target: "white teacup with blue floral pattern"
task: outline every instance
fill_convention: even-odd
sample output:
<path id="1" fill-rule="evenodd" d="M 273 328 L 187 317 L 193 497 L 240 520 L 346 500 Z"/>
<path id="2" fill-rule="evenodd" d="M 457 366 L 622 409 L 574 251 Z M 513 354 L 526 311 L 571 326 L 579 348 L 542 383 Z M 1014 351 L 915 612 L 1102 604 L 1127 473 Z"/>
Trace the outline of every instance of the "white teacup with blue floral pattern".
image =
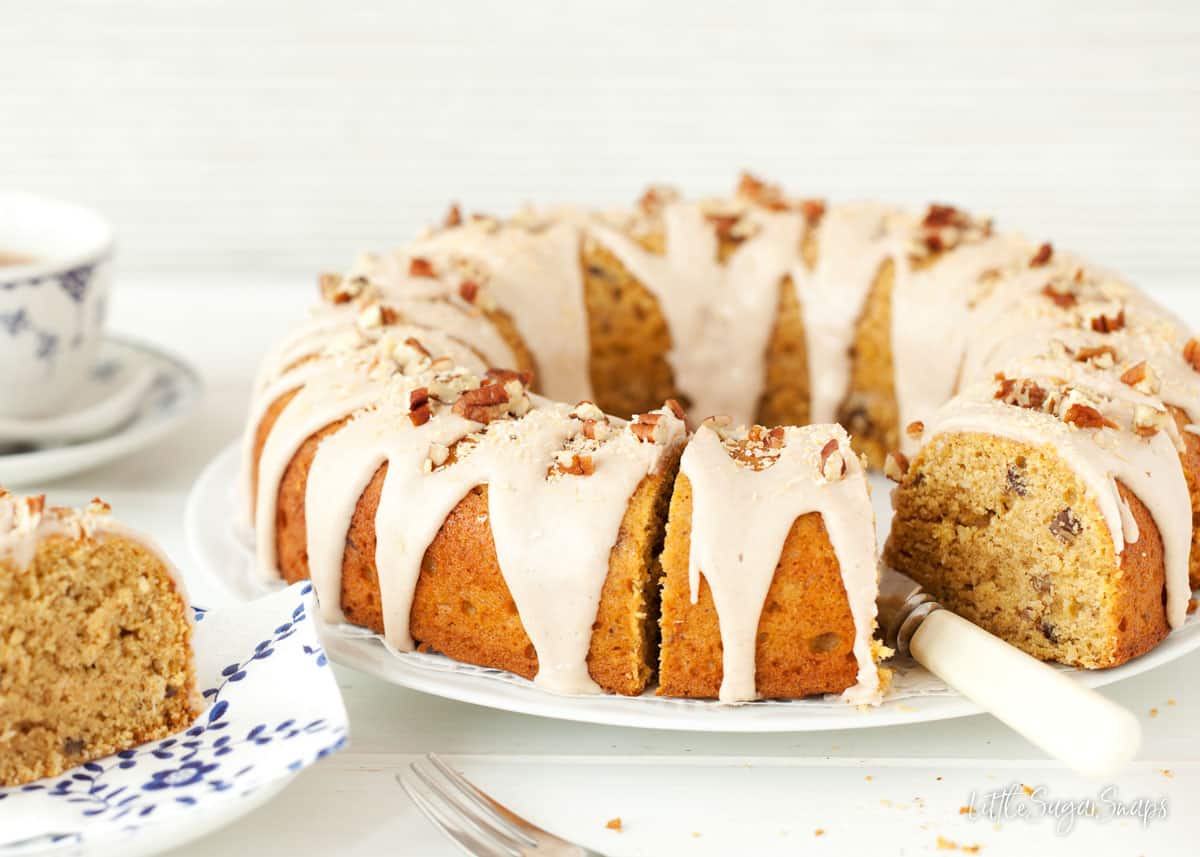
<path id="1" fill-rule="evenodd" d="M 114 245 L 112 228 L 99 214 L 80 206 L 23 193 L 0 191 L 0 416 L 32 418 L 69 412 L 72 399 L 87 378 L 102 340 Z"/>

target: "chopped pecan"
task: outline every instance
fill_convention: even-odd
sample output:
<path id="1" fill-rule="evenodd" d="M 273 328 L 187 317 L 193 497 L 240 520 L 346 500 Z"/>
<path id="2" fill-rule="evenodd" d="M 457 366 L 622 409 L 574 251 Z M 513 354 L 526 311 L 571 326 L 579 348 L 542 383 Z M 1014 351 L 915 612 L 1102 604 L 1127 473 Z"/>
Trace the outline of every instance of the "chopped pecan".
<path id="1" fill-rule="evenodd" d="M 1156 395 L 1160 388 L 1160 382 L 1158 376 L 1147 362 L 1143 360 L 1122 373 L 1120 380 L 1127 385 L 1147 395 Z"/>
<path id="2" fill-rule="evenodd" d="M 660 427 L 661 415 L 654 413 L 635 415 L 635 421 L 630 424 L 630 429 L 640 442 L 656 442 L 662 438 L 662 431 Z"/>
<path id="3" fill-rule="evenodd" d="M 415 350 L 423 356 L 428 358 L 432 357 L 431 353 L 424 347 L 420 341 L 413 337 L 407 337 L 404 343 Z"/>
<path id="4" fill-rule="evenodd" d="M 820 221 L 824 215 L 827 207 L 825 201 L 820 199 L 805 199 L 800 202 L 800 210 L 807 224 L 814 225 Z"/>
<path id="5" fill-rule="evenodd" d="M 966 219 L 966 215 L 953 206 L 934 203 L 930 205 L 920 225 L 927 228 L 938 228 L 949 226 L 962 225 Z"/>
<path id="6" fill-rule="evenodd" d="M 1053 253 L 1053 248 L 1049 242 L 1041 244 L 1034 256 L 1030 260 L 1029 267 L 1042 267 L 1048 264 L 1052 257 Z"/>
<path id="7" fill-rule="evenodd" d="M 834 481 L 842 479 L 847 471 L 847 465 L 839 443 L 836 438 L 831 438 L 822 448 L 820 452 L 820 472 L 827 481 Z"/>
<path id="8" fill-rule="evenodd" d="M 917 420 L 909 423 L 906 427 L 905 431 L 907 435 L 915 440 L 920 438 L 924 434 L 925 428 L 923 421 Z"/>
<path id="9" fill-rule="evenodd" d="M 782 427 L 774 427 L 767 432 L 763 441 L 764 445 L 769 449 L 775 450 L 782 449 L 785 444 L 785 429 Z"/>
<path id="10" fill-rule="evenodd" d="M 638 206 L 644 214 L 651 215 L 658 213 L 665 205 L 678 199 L 679 195 L 677 191 L 670 187 L 661 185 L 657 185 L 648 187 L 639 200 Z"/>
<path id="11" fill-rule="evenodd" d="M 428 388 L 424 387 L 418 387 L 409 392 L 409 406 L 410 410 L 415 410 L 428 403 L 430 397 Z"/>
<path id="12" fill-rule="evenodd" d="M 463 280 L 459 286 L 459 294 L 464 301 L 474 304 L 479 294 L 479 286 L 474 280 Z"/>
<path id="13" fill-rule="evenodd" d="M 409 271 L 409 276 L 432 278 L 437 276 L 431 261 L 422 257 L 415 257 L 410 260 Z"/>
<path id="14" fill-rule="evenodd" d="M 30 516 L 37 516 L 43 513 L 45 506 L 45 494 L 40 495 L 32 495 L 25 498 L 26 507 Z"/>
<path id="15" fill-rule="evenodd" d="M 557 455 L 555 473 L 582 476 L 589 476 L 596 472 L 592 456 L 573 453 L 564 452 Z"/>
<path id="16" fill-rule="evenodd" d="M 1122 307 L 1113 312 L 1103 311 L 1092 317 L 1090 323 L 1091 329 L 1097 332 L 1106 334 L 1121 330 L 1125 325 L 1125 317 L 1124 308 Z"/>
<path id="17" fill-rule="evenodd" d="M 1029 379 L 1012 379 L 999 374 L 996 379 L 999 383 L 993 398 L 1003 401 L 1007 404 L 1033 410 L 1042 410 L 1048 398 L 1048 392 L 1037 383 Z"/>
<path id="18" fill-rule="evenodd" d="M 711 213 L 705 215 L 706 219 L 715 226 L 716 233 L 719 238 L 727 240 L 732 240 L 736 239 L 735 230 L 740 218 L 738 214 L 721 214 Z"/>
<path id="19" fill-rule="evenodd" d="M 493 368 L 486 370 L 484 384 L 505 384 L 511 381 L 517 381 L 524 386 L 528 386 L 531 384 L 533 377 L 531 372 L 506 369 Z"/>
<path id="20" fill-rule="evenodd" d="M 343 280 L 341 275 L 334 273 L 321 273 L 318 280 L 320 293 L 325 300 L 337 304 L 349 302 L 353 299 L 353 293 L 349 290 L 342 288 Z"/>
<path id="21" fill-rule="evenodd" d="M 609 435 L 610 429 L 606 421 L 591 419 L 584 420 L 581 432 L 586 439 L 598 441 L 602 441 Z"/>
<path id="22" fill-rule="evenodd" d="M 462 224 L 463 220 L 460 208 L 457 203 L 452 203 L 445 217 L 443 224 L 444 228 L 449 228 L 456 227 Z"/>
<path id="23" fill-rule="evenodd" d="M 1101 368 L 1110 368 L 1114 366 L 1118 358 L 1117 351 L 1111 346 L 1106 345 L 1094 347 L 1082 347 L 1075 353 L 1074 358 L 1077 362 L 1090 362 Z"/>
<path id="24" fill-rule="evenodd" d="M 664 407 L 669 410 L 677 419 L 684 420 L 687 418 L 684 410 L 678 401 L 672 398 L 667 398 L 664 404 Z"/>
<path id="25" fill-rule="evenodd" d="M 889 452 L 885 459 L 884 470 L 885 477 L 892 481 L 899 483 L 907 472 L 909 468 L 909 459 L 901 452 L 897 450 Z"/>
<path id="26" fill-rule="evenodd" d="M 1195 371 L 1200 372 L 1200 341 L 1196 338 L 1192 338 L 1187 341 L 1183 348 L 1182 354 L 1184 359 L 1191 367 Z"/>
<path id="27" fill-rule="evenodd" d="M 1082 524 L 1074 514 L 1072 509 L 1068 507 L 1060 511 L 1051 522 L 1049 526 L 1050 531 L 1063 543 L 1069 543 L 1082 533 L 1083 529 Z"/>
<path id="28" fill-rule="evenodd" d="M 588 400 L 581 400 L 576 406 L 571 416 L 581 420 L 594 422 L 606 420 L 606 416 L 602 410 L 592 402 Z"/>
<path id="29" fill-rule="evenodd" d="M 1152 437 L 1160 431 L 1168 429 L 1172 416 L 1166 411 L 1138 403 L 1135 408 L 1133 420 L 1133 430 L 1141 437 Z"/>
<path id="30" fill-rule="evenodd" d="M 415 426 L 421 426 L 428 422 L 432 416 L 430 404 L 426 401 L 417 407 L 410 409 L 409 416 L 411 423 Z"/>
<path id="31" fill-rule="evenodd" d="M 1069 309 L 1077 304 L 1077 299 L 1075 295 L 1068 291 L 1063 291 L 1055 287 L 1054 283 L 1047 283 L 1041 291 L 1041 294 L 1048 298 L 1058 307 L 1064 309 Z"/>
<path id="32" fill-rule="evenodd" d="M 1096 408 L 1085 404 L 1076 403 L 1070 405 L 1062 416 L 1062 420 L 1079 428 L 1115 428 L 1116 424 L 1105 418 Z"/>
<path id="33" fill-rule="evenodd" d="M 509 395 L 503 384 L 494 383 L 482 386 L 474 390 L 465 390 L 452 407 L 454 413 L 466 419 L 486 424 L 507 414 L 505 407 L 509 401 Z"/>
<path id="34" fill-rule="evenodd" d="M 789 207 L 780 186 L 769 184 L 746 172 L 743 172 L 740 179 L 737 194 L 744 197 L 761 206 L 774 211 L 784 211 Z"/>

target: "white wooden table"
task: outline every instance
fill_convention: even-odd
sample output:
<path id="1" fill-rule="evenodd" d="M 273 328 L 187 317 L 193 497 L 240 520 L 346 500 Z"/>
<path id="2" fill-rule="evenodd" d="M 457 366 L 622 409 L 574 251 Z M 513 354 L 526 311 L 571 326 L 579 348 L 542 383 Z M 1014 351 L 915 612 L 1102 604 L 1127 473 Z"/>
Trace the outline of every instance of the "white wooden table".
<path id="1" fill-rule="evenodd" d="M 554 829 L 612 854 L 942 853 L 950 844 L 983 846 L 982 854 L 1190 854 L 1200 829 L 1193 812 L 1200 795 L 1200 738 L 1195 727 L 1200 704 L 1200 653 L 1101 691 L 1137 712 L 1146 733 L 1138 761 L 1111 784 L 1082 780 L 1045 761 L 1038 751 L 987 715 L 887 729 L 782 735 L 708 735 L 581 725 L 498 712 L 407 691 L 348 670 L 337 670 L 353 725 L 350 748 L 307 771 L 277 800 L 223 831 L 179 851 L 179 855 L 334 853 L 349 855 L 450 854 L 455 852 L 415 811 L 392 778 L 413 759 L 431 750 L 449 757 L 505 802 Z M 156 278 L 140 275 L 119 280 L 112 306 L 112 329 L 171 348 L 196 364 L 208 384 L 205 403 L 188 426 L 144 453 L 43 487 L 57 500 L 75 503 L 100 493 L 128 522 L 154 533 L 187 573 L 196 570 L 184 542 L 182 519 L 186 494 L 201 467 L 240 432 L 253 370 L 261 353 L 302 311 L 315 287 L 309 278 L 266 278 L 241 275 Z M 1021 803 L 1023 784 L 1053 799 L 1097 799 L 1106 785 L 1115 785 L 1120 800 L 1167 798 L 1170 817 L 1144 826 L 1135 820 L 1078 819 L 1069 833 L 1056 834 L 1053 820 L 985 819 L 961 812 L 972 798 L 982 810 L 985 793 L 1013 786 Z M 1173 286 L 1158 293 L 1194 324 L 1200 322 L 1200 297 Z M 198 581 L 192 595 L 199 604 L 212 594 Z M 619 833 L 604 828 L 609 819 L 620 816 L 624 829 Z"/>

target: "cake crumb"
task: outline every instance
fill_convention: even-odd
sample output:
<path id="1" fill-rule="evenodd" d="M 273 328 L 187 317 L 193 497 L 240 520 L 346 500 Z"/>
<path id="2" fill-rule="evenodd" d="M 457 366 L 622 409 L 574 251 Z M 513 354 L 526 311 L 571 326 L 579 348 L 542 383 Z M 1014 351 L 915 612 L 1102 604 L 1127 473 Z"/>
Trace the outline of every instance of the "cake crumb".
<path id="1" fill-rule="evenodd" d="M 618 816 L 607 821 L 605 825 L 606 828 L 614 831 L 621 832 L 623 828 L 622 823 L 622 819 Z"/>
<path id="2" fill-rule="evenodd" d="M 965 845 L 960 845 L 956 842 L 939 835 L 936 842 L 937 850 L 960 851 L 970 854 L 977 854 L 982 850 L 983 846 L 979 844 Z"/>
<path id="3" fill-rule="evenodd" d="M 1176 706 L 1177 704 L 1176 700 L 1170 697 L 1167 701 L 1167 706 L 1172 707 Z"/>
<path id="4" fill-rule="evenodd" d="M 1169 769 L 1160 769 L 1159 773 L 1163 776 L 1167 778 L 1174 778 L 1173 772 Z"/>
<path id="5" fill-rule="evenodd" d="M 866 781 L 872 781 L 873 779 L 874 778 L 870 775 L 866 775 L 865 778 Z"/>
<path id="6" fill-rule="evenodd" d="M 699 832 L 693 832 L 692 835 L 693 838 L 699 838 L 701 837 L 701 833 Z"/>
<path id="7" fill-rule="evenodd" d="M 1034 793 L 1034 789 L 1028 786 L 1029 785 L 1022 784 L 1021 788 L 1024 793 L 1028 796 L 1032 796 Z"/>
<path id="8" fill-rule="evenodd" d="M 1157 707 L 1153 707 L 1149 709 L 1149 717 L 1154 718 L 1158 716 L 1159 711 Z"/>
<path id="9" fill-rule="evenodd" d="M 969 815 L 974 814 L 975 810 L 970 806 L 964 805 L 959 807 L 958 811 L 960 815 Z"/>
<path id="10" fill-rule="evenodd" d="M 825 834 L 825 830 L 822 828 L 818 828 L 814 830 L 814 836 L 817 837 L 823 836 Z"/>

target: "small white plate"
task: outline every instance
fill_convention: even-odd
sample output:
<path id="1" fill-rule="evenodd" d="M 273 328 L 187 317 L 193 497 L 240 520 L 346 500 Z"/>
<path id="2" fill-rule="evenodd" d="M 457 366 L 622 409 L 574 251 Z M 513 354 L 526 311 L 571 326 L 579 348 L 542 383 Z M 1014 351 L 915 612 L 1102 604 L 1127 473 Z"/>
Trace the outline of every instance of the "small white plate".
<path id="1" fill-rule="evenodd" d="M 711 701 L 655 697 L 652 690 L 637 698 L 604 695 L 562 696 L 545 692 L 527 680 L 506 672 L 459 663 L 437 654 L 393 652 L 376 634 L 350 625 L 329 626 L 317 618 L 317 629 L 331 659 L 392 683 L 440 696 L 505 710 L 568 720 L 635 727 L 715 732 L 766 732 L 811 731 L 874 727 L 939 720 L 981 713 L 981 709 L 911 660 L 898 658 L 884 664 L 895 672 L 891 689 L 880 706 L 857 708 L 834 698 L 761 701 L 734 707 Z M 253 578 L 254 557 L 251 534 L 234 520 L 240 449 L 236 444 L 218 455 L 195 482 L 187 504 L 185 530 L 200 574 L 233 601 L 251 598 L 271 588 Z M 1117 668 L 1091 671 L 1059 667 L 1093 688 L 1145 672 L 1200 648 L 1200 612 L 1149 653 Z M 873 476 L 873 494 L 880 538 L 885 540 L 890 522 L 889 483 Z"/>
<path id="2" fill-rule="evenodd" d="M 310 618 L 313 602 L 310 585 L 302 583 L 249 604 L 198 611 L 194 639 L 198 688 L 202 689 L 206 709 L 188 731 L 80 766 L 57 777 L 0 790 L 0 857 L 146 855 L 173 848 L 223 827 L 274 797 L 305 767 L 342 747 L 347 739 L 347 717 L 337 685 Z"/>
<path id="3" fill-rule="evenodd" d="M 0 484 L 10 487 L 48 480 L 101 464 L 149 444 L 174 428 L 193 411 L 201 399 L 202 385 L 197 374 L 179 359 L 148 345 L 122 338 L 109 337 L 102 345 L 92 372 L 93 380 L 81 397 L 78 411 L 95 418 L 99 409 L 105 409 L 105 401 L 128 396 L 144 385 L 139 405 L 129 409 L 125 420 L 114 419 L 108 414 L 101 414 L 108 429 L 99 436 L 71 444 L 55 445 L 0 454 Z M 51 428 L 57 437 L 70 432 L 69 417 L 54 418 Z"/>

